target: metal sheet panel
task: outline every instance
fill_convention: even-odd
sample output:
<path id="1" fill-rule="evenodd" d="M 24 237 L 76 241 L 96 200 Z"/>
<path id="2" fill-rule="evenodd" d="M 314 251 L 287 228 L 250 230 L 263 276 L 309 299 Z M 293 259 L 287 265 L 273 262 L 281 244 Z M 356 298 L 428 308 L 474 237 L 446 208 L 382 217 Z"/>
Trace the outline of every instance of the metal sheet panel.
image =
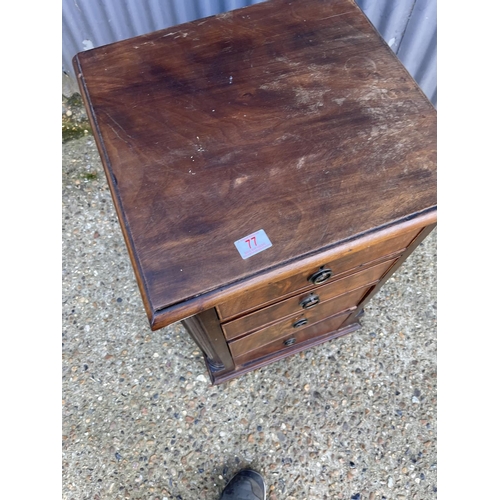
<path id="1" fill-rule="evenodd" d="M 401 43 L 409 19 L 416 0 L 401 0 L 395 1 L 357 0 L 358 4 L 391 48 L 396 54 Z"/>
<path id="2" fill-rule="evenodd" d="M 62 4 L 63 24 L 62 40 L 63 52 L 63 72 L 69 93 L 77 90 L 71 61 L 74 55 L 81 51 L 208 16 L 258 3 L 265 0 L 63 0 Z M 358 4 L 392 49 L 398 56 L 432 102 L 436 106 L 437 85 L 436 70 L 436 0 L 357 0 Z"/>
<path id="3" fill-rule="evenodd" d="M 437 101 L 437 23 L 436 0 L 416 0 L 414 8 L 406 29 L 403 40 L 397 53 L 400 59 L 411 74 L 419 84 L 423 91 L 435 106 Z"/>

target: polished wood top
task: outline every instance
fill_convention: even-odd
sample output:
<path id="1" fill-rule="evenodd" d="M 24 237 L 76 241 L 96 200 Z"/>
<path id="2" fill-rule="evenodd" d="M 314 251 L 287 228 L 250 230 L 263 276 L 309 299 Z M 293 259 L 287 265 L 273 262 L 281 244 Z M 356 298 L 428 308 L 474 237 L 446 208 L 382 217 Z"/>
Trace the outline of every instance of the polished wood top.
<path id="1" fill-rule="evenodd" d="M 270 1 L 83 52 L 74 57 L 75 67 L 122 228 L 150 320 L 159 311 L 215 289 L 228 286 L 371 231 L 433 209 L 436 204 L 436 111 L 354 2 L 349 0 Z M 263 228 L 272 246 L 243 260 L 234 243 Z"/>

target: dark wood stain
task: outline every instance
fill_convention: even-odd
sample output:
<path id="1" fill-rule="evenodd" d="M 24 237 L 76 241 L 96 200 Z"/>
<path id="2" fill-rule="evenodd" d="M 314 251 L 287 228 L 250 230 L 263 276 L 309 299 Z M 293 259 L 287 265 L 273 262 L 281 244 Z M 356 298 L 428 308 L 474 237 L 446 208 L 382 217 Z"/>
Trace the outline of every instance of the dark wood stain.
<path id="1" fill-rule="evenodd" d="M 74 64 L 144 303 L 153 329 L 178 320 L 181 310 L 193 314 L 217 306 L 214 296 L 236 296 L 250 283 L 258 290 L 277 277 L 278 271 L 297 262 L 297 274 L 304 260 L 346 243 L 436 209 L 436 112 L 422 92 L 352 0 L 270 0 L 251 7 L 162 30 L 77 54 Z M 238 253 L 233 242 L 263 228 L 273 246 L 245 260 Z"/>

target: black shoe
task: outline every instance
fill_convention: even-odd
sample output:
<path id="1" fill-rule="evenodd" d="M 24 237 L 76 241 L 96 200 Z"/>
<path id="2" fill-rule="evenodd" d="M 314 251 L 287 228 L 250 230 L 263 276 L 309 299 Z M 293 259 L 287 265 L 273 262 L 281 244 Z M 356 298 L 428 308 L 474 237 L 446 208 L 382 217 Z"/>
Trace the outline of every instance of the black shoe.
<path id="1" fill-rule="evenodd" d="M 265 485 L 263 477 L 258 473 L 252 470 L 240 470 L 230 481 L 225 487 L 219 500 L 266 500 Z"/>

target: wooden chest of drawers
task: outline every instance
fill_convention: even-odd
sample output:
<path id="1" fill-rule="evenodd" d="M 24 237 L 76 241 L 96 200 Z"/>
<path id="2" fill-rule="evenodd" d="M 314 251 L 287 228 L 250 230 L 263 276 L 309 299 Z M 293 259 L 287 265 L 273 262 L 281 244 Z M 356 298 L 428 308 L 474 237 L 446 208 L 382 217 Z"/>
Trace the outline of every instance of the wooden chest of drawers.
<path id="1" fill-rule="evenodd" d="M 212 382 L 219 383 L 309 347 L 356 330 L 364 305 L 436 225 L 436 111 L 353 1 L 349 0 L 271 1 L 83 52 L 74 57 L 74 65 L 130 256 L 153 331 L 180 320 L 204 353 Z"/>

